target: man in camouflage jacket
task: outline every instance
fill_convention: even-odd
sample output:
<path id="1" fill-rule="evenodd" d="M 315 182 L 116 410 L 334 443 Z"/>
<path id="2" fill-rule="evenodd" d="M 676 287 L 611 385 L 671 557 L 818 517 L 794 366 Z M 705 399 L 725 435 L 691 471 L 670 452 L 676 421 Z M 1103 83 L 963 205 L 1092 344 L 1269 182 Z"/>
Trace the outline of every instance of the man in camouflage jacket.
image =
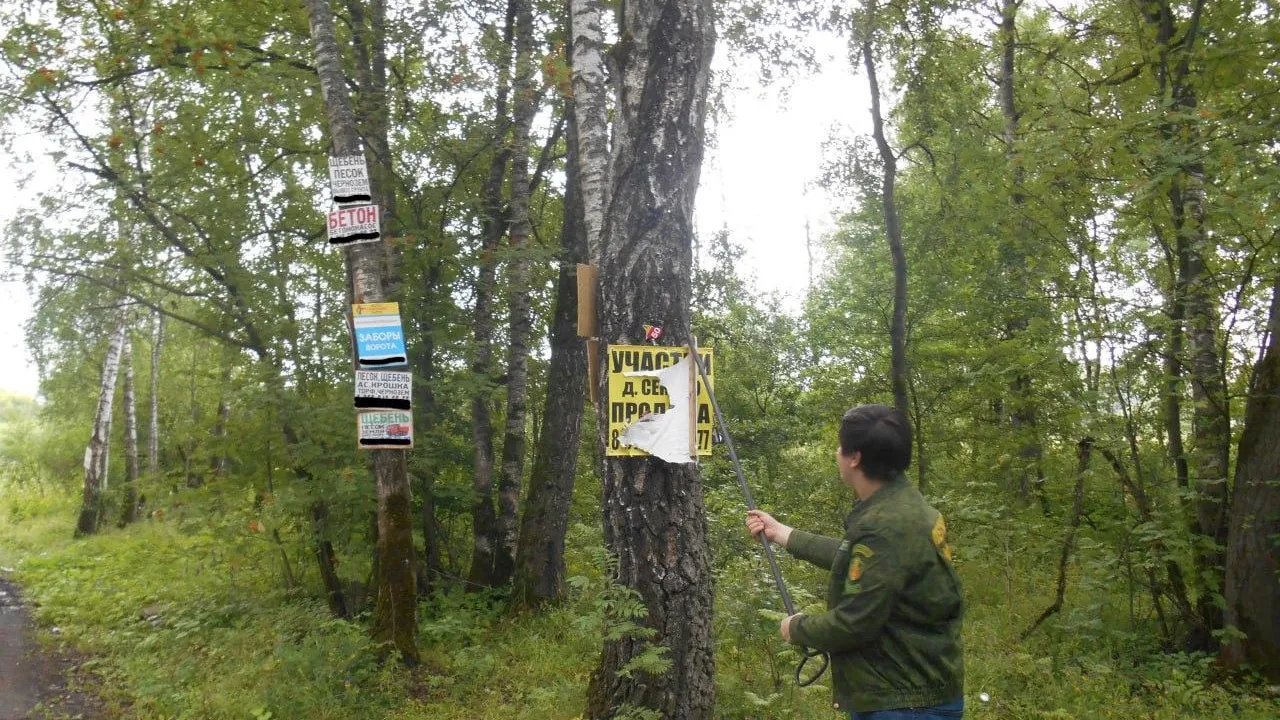
<path id="1" fill-rule="evenodd" d="M 849 410 L 842 419 L 836 460 L 842 477 L 859 499 L 846 520 L 843 540 L 792 529 L 759 510 L 748 513 L 748 530 L 782 545 L 793 555 L 831 571 L 826 612 L 816 615 L 792 615 L 781 622 L 781 635 L 790 642 L 830 653 L 835 707 L 857 720 L 895 720 L 963 717 L 962 589 L 952 563 L 942 515 L 929 505 L 903 474 L 911 460 L 911 439 L 908 424 L 899 412 L 883 405 L 866 405 Z"/>

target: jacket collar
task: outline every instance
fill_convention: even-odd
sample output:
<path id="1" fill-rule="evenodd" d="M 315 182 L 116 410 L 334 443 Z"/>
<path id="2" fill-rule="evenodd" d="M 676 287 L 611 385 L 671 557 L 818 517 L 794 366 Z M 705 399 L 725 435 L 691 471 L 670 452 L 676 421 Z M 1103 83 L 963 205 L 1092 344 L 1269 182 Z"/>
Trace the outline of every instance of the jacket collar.
<path id="1" fill-rule="evenodd" d="M 855 501 L 854 507 L 846 517 L 844 523 L 846 531 L 851 527 L 853 522 L 870 508 L 887 501 L 905 490 L 910 484 L 909 479 L 903 474 L 893 480 L 887 482 L 875 493 L 868 499 Z"/>

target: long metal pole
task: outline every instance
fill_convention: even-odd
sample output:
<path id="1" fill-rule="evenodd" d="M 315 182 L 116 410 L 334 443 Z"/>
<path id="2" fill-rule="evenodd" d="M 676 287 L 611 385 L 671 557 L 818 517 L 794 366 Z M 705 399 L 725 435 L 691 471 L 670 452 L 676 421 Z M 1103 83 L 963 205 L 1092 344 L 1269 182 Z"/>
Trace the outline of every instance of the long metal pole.
<path id="1" fill-rule="evenodd" d="M 731 435 L 700 357 L 696 340 L 691 334 L 689 344 L 692 360 L 703 385 L 706 389 L 716 420 L 724 436 L 725 442 L 735 473 L 739 485 L 744 497 L 748 510 L 757 510 L 753 496 L 745 478 Z M 802 658 L 796 669 L 795 677 L 797 685 L 804 686 L 810 685 L 820 677 L 828 666 L 829 658 L 825 653 L 807 648 L 801 648 Z M 763 531 L 757 535 L 768 560 L 775 584 L 782 600 L 784 608 L 789 617 L 796 614 L 792 599 L 786 587 L 775 555 L 770 542 Z M 821 657 L 823 662 L 816 674 L 808 678 L 802 678 L 802 671 L 808 660 L 815 657 Z"/>

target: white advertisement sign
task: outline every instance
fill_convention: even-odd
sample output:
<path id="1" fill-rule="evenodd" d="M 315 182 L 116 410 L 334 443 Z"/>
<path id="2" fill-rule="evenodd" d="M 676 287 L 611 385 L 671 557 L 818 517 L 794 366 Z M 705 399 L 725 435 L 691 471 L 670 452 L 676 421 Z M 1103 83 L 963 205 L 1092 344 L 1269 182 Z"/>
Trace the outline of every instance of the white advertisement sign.
<path id="1" fill-rule="evenodd" d="M 342 207 L 330 211 L 328 215 L 328 237 L 331 245 L 345 245 L 366 242 L 374 242 L 380 239 L 380 221 L 378 205 L 359 205 L 358 206 Z"/>
<path id="2" fill-rule="evenodd" d="M 352 203 L 356 202 L 367 203 L 372 200 L 370 183 L 364 155 L 352 155 L 350 156 L 333 156 L 329 158 L 329 169 L 331 185 L 331 196 L 335 203 Z"/>
<path id="3" fill-rule="evenodd" d="M 375 370 L 356 370 L 354 405 L 358 408 L 407 410 L 411 408 L 412 384 L 412 376 L 410 372 Z"/>

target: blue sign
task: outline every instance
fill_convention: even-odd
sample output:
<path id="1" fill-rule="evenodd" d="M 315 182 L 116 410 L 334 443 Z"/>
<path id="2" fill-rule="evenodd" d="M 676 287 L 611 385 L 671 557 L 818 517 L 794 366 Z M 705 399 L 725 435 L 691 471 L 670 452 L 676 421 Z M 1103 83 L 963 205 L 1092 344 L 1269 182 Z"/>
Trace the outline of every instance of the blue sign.
<path id="1" fill-rule="evenodd" d="M 407 354 L 402 325 L 398 310 L 398 303 L 372 303 L 353 305 L 353 324 L 356 337 L 357 359 L 359 366 L 363 368 L 374 368 L 407 365 Z"/>

